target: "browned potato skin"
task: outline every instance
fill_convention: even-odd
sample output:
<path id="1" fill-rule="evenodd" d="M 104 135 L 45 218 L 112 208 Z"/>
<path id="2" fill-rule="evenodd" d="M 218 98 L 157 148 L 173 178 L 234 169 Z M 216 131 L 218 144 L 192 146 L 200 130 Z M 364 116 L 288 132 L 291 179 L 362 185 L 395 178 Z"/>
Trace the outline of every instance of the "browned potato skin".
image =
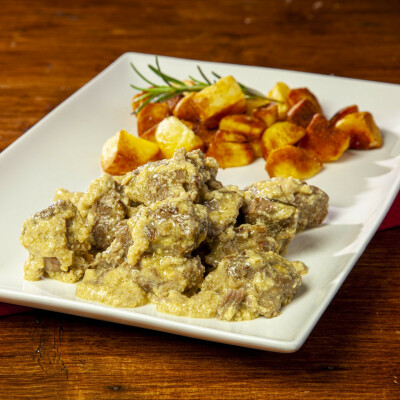
<path id="1" fill-rule="evenodd" d="M 278 121 L 279 116 L 278 109 L 278 105 L 275 103 L 270 103 L 267 105 L 253 110 L 252 115 L 253 116 L 258 119 L 262 120 L 264 123 L 266 128 L 270 127 L 272 125 L 276 122 Z"/>
<path id="2" fill-rule="evenodd" d="M 219 124 L 219 129 L 224 131 L 235 132 L 243 134 L 249 140 L 255 140 L 260 138 L 266 127 L 264 122 L 254 117 L 249 116 L 242 114 L 237 114 L 233 115 L 229 115 L 222 118 Z"/>
<path id="3" fill-rule="evenodd" d="M 357 112 L 359 112 L 359 109 L 357 105 L 351 105 L 341 109 L 337 112 L 334 115 L 329 121 L 330 127 L 334 127 L 339 120 L 350 114 Z"/>
<path id="4" fill-rule="evenodd" d="M 337 160 L 350 146 L 350 138 L 349 134 L 343 131 L 332 129 L 329 126 L 329 121 L 321 114 L 315 114 L 312 120 L 306 130 L 307 132 L 305 136 L 299 141 L 298 146 L 308 150 L 313 151 L 322 162 L 329 162 Z"/>
<path id="5" fill-rule="evenodd" d="M 319 113 L 319 107 L 316 106 L 314 102 L 306 98 L 301 100 L 290 108 L 287 115 L 287 121 L 291 122 L 304 128 L 307 128 L 312 119 L 315 114 Z"/>
<path id="6" fill-rule="evenodd" d="M 304 180 L 308 179 L 318 173 L 322 169 L 323 165 L 316 155 L 312 152 L 302 148 L 290 145 L 288 145 L 277 149 L 271 152 L 267 160 L 265 168 L 271 178 L 274 177 L 293 177 L 297 179 Z"/>
<path id="7" fill-rule="evenodd" d="M 338 121 L 335 125 L 335 129 L 346 133 L 350 135 L 350 148 L 354 149 L 365 150 L 381 147 L 383 142 L 381 133 L 375 122 L 371 113 L 367 112 L 355 112 L 347 115 Z"/>
<path id="8" fill-rule="evenodd" d="M 216 132 L 215 136 L 215 140 L 218 141 L 230 142 L 239 143 L 248 142 L 248 138 L 247 137 L 244 133 L 238 132 L 233 132 L 220 129 Z"/>
<path id="9" fill-rule="evenodd" d="M 184 96 L 183 94 L 179 94 L 167 100 L 166 103 L 168 106 L 170 114 L 173 114 L 173 112 L 176 106 L 179 102 Z"/>
<path id="10" fill-rule="evenodd" d="M 148 140 L 152 142 L 156 143 L 155 137 L 155 133 L 157 129 L 157 127 L 159 123 L 158 123 L 146 131 L 139 135 L 139 137 L 144 138 L 142 139 Z"/>
<path id="11" fill-rule="evenodd" d="M 297 89 L 292 89 L 289 91 L 288 100 L 290 107 L 292 107 L 300 101 L 307 99 L 314 104 L 316 111 L 316 113 L 318 113 L 322 114 L 322 110 L 318 100 L 316 96 L 307 88 L 295 88 Z"/>
<path id="12" fill-rule="evenodd" d="M 189 128 L 190 128 L 192 131 L 194 127 L 194 123 L 190 121 L 186 120 L 180 119 L 182 123 L 183 123 Z"/>
<path id="13" fill-rule="evenodd" d="M 180 119 L 188 121 L 195 122 L 199 120 L 199 115 L 194 107 L 192 99 L 196 92 L 191 92 L 181 98 L 176 105 L 172 113 L 175 116 Z"/>
<path id="14" fill-rule="evenodd" d="M 200 121 L 193 123 L 193 125 L 192 129 L 196 135 L 200 137 L 207 148 L 208 148 L 211 143 L 215 138 L 215 137 L 217 130 L 213 129 L 207 129 Z"/>
<path id="15" fill-rule="evenodd" d="M 137 121 L 138 135 L 141 136 L 145 132 L 161 121 L 165 118 L 170 115 L 169 107 L 167 103 L 149 103 L 141 109 L 137 115 Z"/>
<path id="16" fill-rule="evenodd" d="M 248 143 L 241 143 L 227 142 L 216 140 L 214 140 L 211 144 L 206 153 L 206 157 L 213 157 L 218 161 L 219 167 L 224 168 L 236 167 L 243 166 L 250 164 L 254 159 L 254 152 L 252 146 Z"/>
<path id="17" fill-rule="evenodd" d="M 261 138 L 261 144 L 263 156 L 266 160 L 270 152 L 278 148 L 282 147 L 286 145 L 292 145 L 296 143 L 306 134 L 306 130 L 299 126 L 287 121 L 283 122 L 278 122 L 273 125 L 266 130 L 263 134 Z"/>

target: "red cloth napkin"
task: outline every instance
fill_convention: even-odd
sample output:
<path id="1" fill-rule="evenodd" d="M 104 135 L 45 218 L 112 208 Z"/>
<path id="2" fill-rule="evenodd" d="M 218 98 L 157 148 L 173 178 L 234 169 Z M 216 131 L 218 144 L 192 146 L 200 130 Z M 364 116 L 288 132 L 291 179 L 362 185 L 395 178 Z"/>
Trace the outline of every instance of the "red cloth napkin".
<path id="1" fill-rule="evenodd" d="M 393 228 L 399 226 L 400 226 L 400 192 L 399 192 L 390 209 L 385 218 L 381 224 L 378 230 L 378 231 Z"/>
<path id="2" fill-rule="evenodd" d="M 25 312 L 30 310 L 30 308 L 26 307 L 20 306 L 4 303 L 0 303 L 0 316 L 4 316 L 13 314 Z"/>
<path id="3" fill-rule="evenodd" d="M 378 230 L 384 230 L 400 226 L 400 194 L 399 192 L 391 208 L 380 226 Z M 30 308 L 3 303 L 0 303 L 0 316 L 4 316 L 18 313 L 25 312 L 30 310 Z"/>

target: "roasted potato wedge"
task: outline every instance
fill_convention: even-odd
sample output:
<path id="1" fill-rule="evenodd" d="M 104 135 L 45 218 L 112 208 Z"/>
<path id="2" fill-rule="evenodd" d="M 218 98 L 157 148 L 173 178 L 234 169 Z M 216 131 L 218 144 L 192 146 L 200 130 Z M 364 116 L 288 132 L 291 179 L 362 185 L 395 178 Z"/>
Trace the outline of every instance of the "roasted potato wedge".
<path id="1" fill-rule="evenodd" d="M 218 161 L 219 167 L 224 168 L 244 166 L 250 164 L 254 159 L 254 152 L 252 146 L 248 143 L 243 143 L 227 142 L 218 140 L 214 140 L 210 145 L 206 153 L 206 157 L 213 157 Z"/>
<path id="2" fill-rule="evenodd" d="M 290 107 L 292 107 L 299 102 L 306 99 L 310 101 L 314 106 L 316 110 L 316 113 L 318 113 L 322 114 L 322 110 L 317 98 L 308 88 L 297 88 L 295 89 L 291 89 L 288 94 L 288 102 Z"/>
<path id="3" fill-rule="evenodd" d="M 278 111 L 278 104 L 276 103 L 270 103 L 267 105 L 253 110 L 252 115 L 254 117 L 263 121 L 265 125 L 266 129 L 272 125 L 276 122 L 278 121 L 279 114 Z"/>
<path id="4" fill-rule="evenodd" d="M 340 130 L 330 129 L 328 120 L 321 114 L 315 114 L 306 130 L 306 135 L 299 141 L 298 146 L 305 149 L 313 151 L 322 162 L 329 162 L 337 160 L 349 147 L 350 143 L 350 137 L 348 133 Z"/>
<path id="5" fill-rule="evenodd" d="M 351 105 L 341 109 L 336 113 L 333 116 L 329 121 L 330 127 L 334 127 L 339 120 L 343 118 L 347 115 L 357 112 L 359 112 L 359 109 L 357 105 Z"/>
<path id="6" fill-rule="evenodd" d="M 193 105 L 200 117 L 200 119 L 207 128 L 210 129 L 217 127 L 219 122 L 223 116 L 230 114 L 238 114 L 246 112 L 246 103 L 245 96 L 241 90 L 240 86 L 232 76 L 227 76 L 220 79 L 214 84 L 207 87 L 194 95 L 192 98 Z"/>
<path id="7" fill-rule="evenodd" d="M 274 150 L 278 148 L 282 147 L 286 145 L 291 145 L 296 143 L 306 134 L 306 130 L 300 126 L 294 124 L 290 122 L 285 121 L 283 122 L 278 122 L 269 127 L 263 134 L 261 139 L 261 143 L 262 151 L 264 158 L 267 159 L 268 155 Z"/>
<path id="8" fill-rule="evenodd" d="M 241 85 L 231 76 L 226 76 L 198 92 L 192 92 L 189 87 L 184 94 L 180 94 L 162 103 L 147 104 L 138 114 L 138 128 L 139 136 L 157 144 L 160 150 L 153 158 L 171 158 L 176 149 L 182 147 L 189 151 L 197 148 L 206 151 L 206 155 L 215 157 L 222 168 L 247 165 L 257 158 L 262 156 L 267 161 L 266 168 L 270 176 L 292 176 L 302 179 L 307 179 L 321 170 L 323 163 L 337 160 L 348 148 L 361 149 L 368 149 L 382 146 L 382 136 L 370 112 L 360 112 L 355 104 L 339 110 L 329 121 L 323 115 L 321 106 L 316 96 L 306 87 L 291 89 L 285 82 L 277 82 L 267 95 L 270 99 L 258 98 L 246 99 Z M 145 94 L 141 92 L 132 98 L 133 110 L 143 104 Z M 187 85 L 194 85 L 194 81 L 184 80 Z"/>
<path id="9" fill-rule="evenodd" d="M 291 177 L 303 180 L 307 179 L 315 175 L 322 169 L 323 165 L 322 163 L 314 153 L 305 149 L 295 146 L 288 145 L 272 151 L 268 157 L 265 168 L 271 178 L 274 177 Z"/>
<path id="10" fill-rule="evenodd" d="M 228 115 L 222 118 L 219 124 L 219 129 L 224 131 L 235 132 L 239 133 L 244 134 L 246 138 L 250 141 L 251 140 L 259 139 L 266 127 L 264 122 L 254 117 L 242 114 L 235 114 L 233 115 Z"/>
<path id="11" fill-rule="evenodd" d="M 159 146 L 155 143 L 134 136 L 130 134 L 125 130 L 121 130 L 115 135 L 106 141 L 103 146 L 101 156 L 101 166 L 104 171 L 112 175 L 122 175 L 154 159 L 157 155 L 159 151 Z"/>
<path id="12" fill-rule="evenodd" d="M 200 137 L 196 135 L 187 125 L 174 116 L 170 116 L 161 121 L 158 125 L 155 134 L 155 138 L 158 145 L 165 158 L 172 158 L 175 150 L 183 147 L 188 151 L 199 149 L 205 150 L 204 143 Z"/>
<path id="13" fill-rule="evenodd" d="M 142 134 L 140 136 L 141 138 L 154 142 L 156 142 L 155 134 L 159 123 L 158 123 Z M 193 130 L 195 124 L 194 123 L 189 121 L 181 120 L 181 122 L 185 124 L 189 129 Z"/>
<path id="14" fill-rule="evenodd" d="M 167 103 L 149 103 L 139 111 L 137 115 L 137 123 L 138 135 L 141 136 L 145 132 L 150 129 L 161 121 L 165 118 L 170 115 L 169 107 Z"/>
<path id="15" fill-rule="evenodd" d="M 304 128 L 307 128 L 312 119 L 315 114 L 319 113 L 318 109 L 313 102 L 308 99 L 303 99 L 290 108 L 287 114 L 287 121 L 291 122 Z"/>
<path id="16" fill-rule="evenodd" d="M 277 82 L 273 88 L 269 91 L 268 96 L 273 99 L 277 100 L 278 114 L 278 120 L 284 120 L 290 107 L 289 106 L 288 99 L 290 88 L 283 82 Z"/>
<path id="17" fill-rule="evenodd" d="M 199 120 L 199 116 L 194 106 L 192 101 L 194 94 L 195 96 L 195 92 L 190 92 L 180 99 L 178 103 L 176 105 L 173 111 L 173 115 L 180 119 L 181 119 L 194 122 Z"/>
<path id="18" fill-rule="evenodd" d="M 373 118 L 372 114 L 368 112 L 354 112 L 356 113 L 351 113 L 345 116 L 335 124 L 335 130 L 339 130 L 350 135 L 350 148 L 355 149 L 368 150 L 366 149 L 378 148 L 382 146 L 382 135 Z"/>

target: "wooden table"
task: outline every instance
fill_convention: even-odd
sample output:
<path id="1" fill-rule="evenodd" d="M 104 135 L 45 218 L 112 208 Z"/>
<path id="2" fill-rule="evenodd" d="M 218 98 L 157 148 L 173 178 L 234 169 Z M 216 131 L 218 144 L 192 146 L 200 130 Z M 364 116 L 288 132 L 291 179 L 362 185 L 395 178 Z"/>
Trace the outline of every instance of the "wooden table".
<path id="1" fill-rule="evenodd" d="M 400 228 L 377 233 L 303 347 L 294 354 L 276 354 L 197 340 L 131 327 L 38 310 L 0 319 L 0 399 L 11 399 L 336 399 L 400 399 L 400 248 Z M 124 0 L 104 1 L 0 0 L 0 150 L 4 149 L 50 111 L 124 52 L 133 51 L 205 60 L 264 66 L 382 81 L 400 83 L 400 2 L 368 0 L 279 1 L 244 0 L 198 1 Z"/>

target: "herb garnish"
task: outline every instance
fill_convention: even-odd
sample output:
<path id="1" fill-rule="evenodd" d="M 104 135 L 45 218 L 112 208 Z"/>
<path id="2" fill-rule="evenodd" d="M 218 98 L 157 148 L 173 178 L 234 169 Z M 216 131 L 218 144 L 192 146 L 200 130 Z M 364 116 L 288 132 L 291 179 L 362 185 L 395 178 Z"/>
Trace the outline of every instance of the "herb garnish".
<path id="1" fill-rule="evenodd" d="M 161 102 L 166 101 L 180 94 L 187 92 L 196 92 L 200 91 L 216 82 L 216 80 L 210 80 L 198 65 L 197 68 L 204 81 L 189 76 L 191 83 L 186 83 L 162 72 L 159 63 L 158 58 L 156 55 L 155 66 L 149 64 L 148 67 L 150 70 L 164 81 L 165 85 L 160 85 L 151 81 L 140 72 L 132 62 L 131 66 L 137 75 L 144 81 L 150 85 L 150 87 L 143 88 L 132 84 L 129 86 L 143 93 L 134 100 L 140 104 L 133 112 L 137 113 L 146 105 L 151 102 Z M 241 89 L 247 99 L 264 99 L 268 101 L 279 102 L 275 99 L 267 97 L 256 91 L 238 82 Z M 214 72 L 211 73 L 217 80 L 223 77 Z"/>

